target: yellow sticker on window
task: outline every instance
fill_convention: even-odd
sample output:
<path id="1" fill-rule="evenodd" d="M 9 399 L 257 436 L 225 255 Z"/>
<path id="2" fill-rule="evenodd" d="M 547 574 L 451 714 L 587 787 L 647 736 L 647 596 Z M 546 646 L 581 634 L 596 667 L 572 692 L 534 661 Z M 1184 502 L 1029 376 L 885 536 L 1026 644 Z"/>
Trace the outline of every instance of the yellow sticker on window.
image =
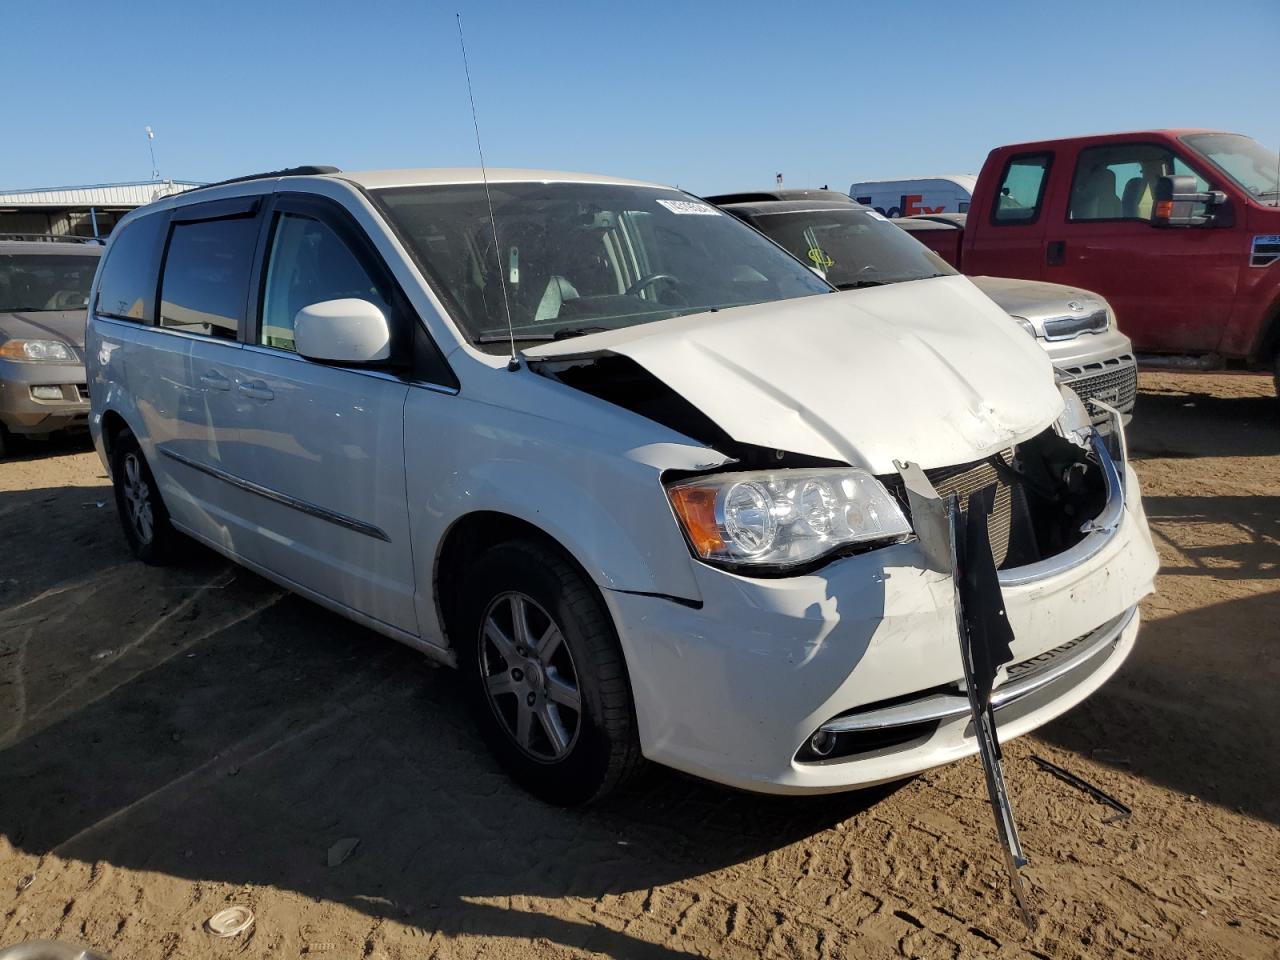
<path id="1" fill-rule="evenodd" d="M 835 261 L 819 247 L 811 247 L 808 251 L 808 257 L 814 265 L 822 269 L 827 269 L 834 265 Z"/>

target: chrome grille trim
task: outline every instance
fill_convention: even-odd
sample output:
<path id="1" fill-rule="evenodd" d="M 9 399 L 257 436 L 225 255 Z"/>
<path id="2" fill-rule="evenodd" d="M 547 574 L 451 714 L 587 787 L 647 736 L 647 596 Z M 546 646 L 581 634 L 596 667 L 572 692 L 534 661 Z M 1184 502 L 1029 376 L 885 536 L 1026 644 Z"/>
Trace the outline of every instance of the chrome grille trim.
<path id="1" fill-rule="evenodd" d="M 1106 330 L 1109 324 L 1107 311 L 1104 307 L 1086 315 L 1058 317 L 1044 321 L 1043 326 L 1046 340 L 1057 341 L 1071 339 L 1085 332 L 1101 332 Z"/>
<path id="2" fill-rule="evenodd" d="M 1128 353 L 1099 362 L 1060 368 L 1068 376 L 1062 382 L 1069 387 L 1085 402 L 1095 398 L 1125 411 L 1136 401 L 1138 386 L 1138 373 L 1135 358 Z M 1101 419 L 1095 415 L 1095 422 Z"/>
<path id="3" fill-rule="evenodd" d="M 996 711 L 1036 691 L 1105 660 L 1113 651 L 1137 612 L 1135 605 L 1091 632 L 1009 667 L 1007 679 L 993 690 L 991 701 Z M 968 697 L 957 687 L 954 691 L 928 693 L 915 700 L 879 708 L 872 707 L 836 717 L 823 724 L 818 730 L 830 733 L 846 733 L 880 730 L 929 722 L 952 720 L 970 715 Z"/>

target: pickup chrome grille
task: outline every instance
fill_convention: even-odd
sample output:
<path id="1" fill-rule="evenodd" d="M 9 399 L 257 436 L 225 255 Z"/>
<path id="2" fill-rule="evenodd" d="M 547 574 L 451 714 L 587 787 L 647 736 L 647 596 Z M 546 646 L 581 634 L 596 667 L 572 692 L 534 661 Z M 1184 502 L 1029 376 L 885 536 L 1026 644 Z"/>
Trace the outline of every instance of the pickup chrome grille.
<path id="1" fill-rule="evenodd" d="M 967 509 L 969 496 L 989 486 L 995 485 L 994 506 L 987 525 L 993 557 L 997 567 L 1003 566 L 1009 551 L 1013 509 L 1014 489 L 988 461 L 978 463 L 928 470 L 926 475 L 939 495 L 945 500 L 953 493 L 957 495 L 961 509 Z M 1001 454 L 1006 461 L 1011 461 L 1013 453 L 1012 448 Z"/>
<path id="2" fill-rule="evenodd" d="M 1138 387 L 1137 366 L 1133 356 L 1125 354 L 1104 361 L 1062 368 L 1069 378 L 1064 381 L 1083 401 L 1096 399 L 1126 412 L 1135 401 Z M 1105 413 L 1096 413 L 1094 420 L 1105 419 Z"/>

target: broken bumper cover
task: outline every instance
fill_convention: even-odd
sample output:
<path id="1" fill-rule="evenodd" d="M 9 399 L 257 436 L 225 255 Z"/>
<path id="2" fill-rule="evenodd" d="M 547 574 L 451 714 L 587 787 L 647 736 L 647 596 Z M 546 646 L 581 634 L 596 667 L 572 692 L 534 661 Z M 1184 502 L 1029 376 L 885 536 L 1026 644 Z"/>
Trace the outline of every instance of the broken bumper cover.
<path id="1" fill-rule="evenodd" d="M 609 591 L 606 595 L 629 661 L 643 751 L 648 758 L 699 776 L 749 790 L 776 793 L 825 793 L 898 779 L 975 753 L 956 634 L 951 577 L 929 570 L 917 540 L 838 560 L 810 575 L 775 580 L 752 579 L 695 563 L 703 604 L 699 609 L 661 599 Z M 1158 563 L 1141 506 L 1136 475 L 1125 467 L 1123 499 L 1113 528 L 1091 534 L 1071 556 L 1001 572 L 1002 591 L 1014 633 L 1014 664 L 996 690 L 1002 740 L 1026 733 L 1076 705 L 1114 674 L 1134 646 L 1139 622 L 1136 603 L 1151 590 Z M 854 738 L 887 720 L 901 733 L 827 759 L 803 756 L 810 738 L 823 727 Z"/>

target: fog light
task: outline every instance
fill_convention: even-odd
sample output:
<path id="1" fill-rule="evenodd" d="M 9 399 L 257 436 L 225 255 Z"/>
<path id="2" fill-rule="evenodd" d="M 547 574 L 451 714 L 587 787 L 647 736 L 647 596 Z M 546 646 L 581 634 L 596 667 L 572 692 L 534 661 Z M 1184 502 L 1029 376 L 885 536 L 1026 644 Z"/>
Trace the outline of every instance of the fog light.
<path id="1" fill-rule="evenodd" d="M 809 745 L 811 750 L 819 756 L 827 756 L 834 750 L 836 743 L 836 735 L 830 732 L 819 730 L 811 738 Z"/>
<path id="2" fill-rule="evenodd" d="M 31 394 L 34 399 L 41 400 L 59 400 L 63 399 L 63 395 L 62 388 L 57 385 L 40 385 L 31 387 Z"/>

